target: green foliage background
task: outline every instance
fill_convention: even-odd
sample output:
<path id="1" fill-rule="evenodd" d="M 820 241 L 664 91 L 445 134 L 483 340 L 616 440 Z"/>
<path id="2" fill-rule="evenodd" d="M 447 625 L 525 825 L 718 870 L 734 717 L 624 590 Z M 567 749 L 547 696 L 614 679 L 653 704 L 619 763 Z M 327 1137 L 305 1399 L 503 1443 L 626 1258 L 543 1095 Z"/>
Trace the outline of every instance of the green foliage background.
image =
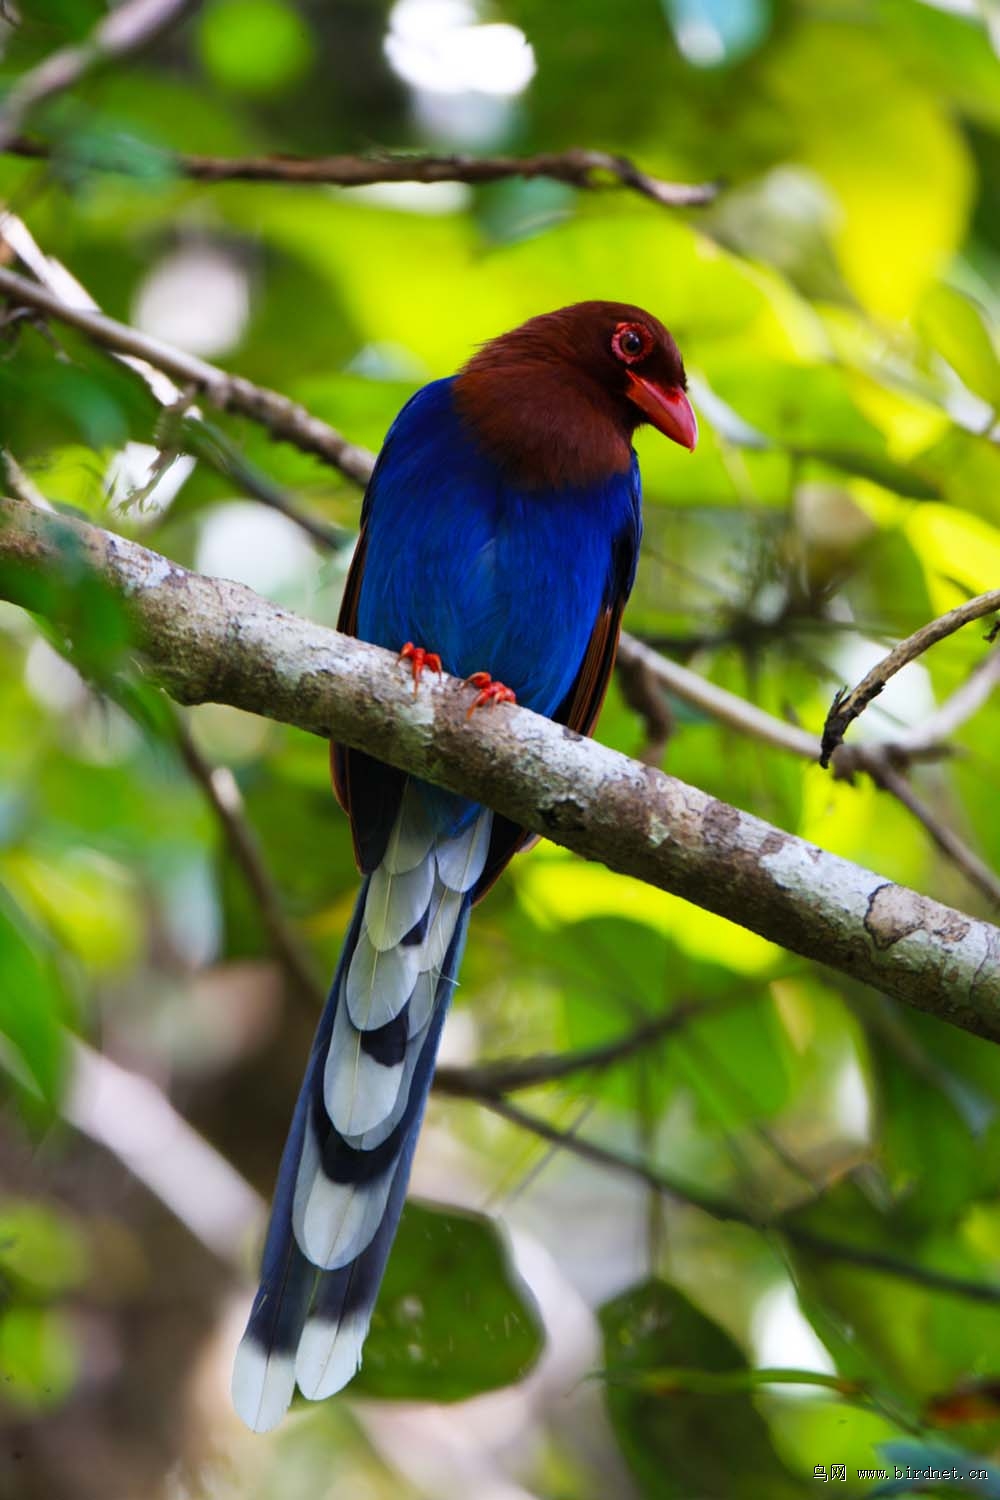
<path id="1" fill-rule="evenodd" d="M 249 305 L 215 358 L 305 404 L 354 440 L 376 447 L 405 396 L 526 315 L 587 296 L 635 300 L 664 317 L 685 353 L 703 434 L 694 457 L 642 435 L 648 535 L 628 627 L 724 686 L 818 730 L 835 687 L 858 677 L 884 644 L 1000 579 L 1000 355 L 1000 46 L 994 5 L 940 8 L 913 0 L 575 0 L 498 0 L 468 17 L 522 27 L 538 70 L 519 96 L 419 95 L 388 66 L 384 0 L 211 0 L 150 52 L 96 75 L 30 121 L 54 151 L 48 164 L 0 157 L 0 194 L 111 315 L 130 322 L 165 267 L 210 323 L 213 266 Z M 149 696 L 128 685 L 128 646 L 100 596 L 81 594 L 73 648 L 116 701 L 91 694 L 35 619 L 0 605 L 0 1494 L 25 1497 L 509 1495 L 777 1500 L 813 1492 L 816 1465 L 846 1465 L 843 1494 L 862 1494 L 880 1442 L 903 1438 L 992 1455 L 1000 1450 L 1000 1297 L 976 1301 L 730 1223 L 559 1154 L 469 1102 L 434 1101 L 415 1180 L 451 1209 L 408 1213 L 362 1379 L 379 1404 L 300 1410 L 273 1439 L 250 1440 L 230 1414 L 224 1387 L 256 1247 L 213 1257 L 109 1154 L 66 1124 L 74 1032 L 160 1085 L 179 1111 L 266 1195 L 308 1043 L 309 1017 L 286 991 L 255 905 Z M 1000 1056 L 990 1045 L 898 1008 L 711 916 L 545 846 L 520 861 L 478 914 L 447 1048 L 452 1061 L 605 1043 L 678 1003 L 702 1002 L 705 1014 L 626 1061 L 533 1091 L 524 1106 L 769 1221 L 780 1217 L 906 1264 L 1000 1286 Z M 0 329 L 0 438 L 43 494 L 191 564 L 241 576 L 318 619 L 333 621 L 350 549 L 325 554 L 200 460 L 167 507 L 112 498 L 108 473 L 126 443 L 156 442 L 156 409 L 135 380 L 69 332 L 13 322 Z M 821 845 L 982 916 L 988 908 L 897 802 L 743 738 L 677 703 L 666 768 Z M 582 193 L 546 179 L 440 192 L 190 183 L 173 174 L 161 151 L 324 153 L 371 148 L 557 150 L 574 144 L 625 153 L 662 178 L 724 184 L 711 209 L 673 214 L 622 190 Z M 235 775 L 291 922 L 322 972 L 331 971 L 356 884 L 346 828 L 329 795 L 324 746 L 289 730 L 209 707 L 190 715 L 198 746 Z M 995 696 L 958 734 L 960 755 L 913 772 L 920 795 L 995 869 L 1000 868 L 1000 703 Z M 244 456 L 315 514 L 351 531 L 360 497 L 340 476 L 247 423 L 213 416 Z M 975 626 L 938 647 L 868 714 L 856 732 L 886 739 L 955 691 L 987 649 Z M 1 28 L 3 86 L 100 17 L 97 0 L 44 0 Z M 549 1351 L 516 1394 L 408 1419 L 397 1398 L 457 1401 L 522 1379 L 540 1347 L 536 1310 L 490 1225 L 457 1208 L 496 1213 L 542 1308 Z M 634 754 L 644 726 L 614 688 L 599 736 Z M 753 1373 L 778 1364 L 818 1369 L 843 1381 L 788 1390 Z M 952 1398 L 970 1380 L 987 1383 L 976 1406 Z"/>

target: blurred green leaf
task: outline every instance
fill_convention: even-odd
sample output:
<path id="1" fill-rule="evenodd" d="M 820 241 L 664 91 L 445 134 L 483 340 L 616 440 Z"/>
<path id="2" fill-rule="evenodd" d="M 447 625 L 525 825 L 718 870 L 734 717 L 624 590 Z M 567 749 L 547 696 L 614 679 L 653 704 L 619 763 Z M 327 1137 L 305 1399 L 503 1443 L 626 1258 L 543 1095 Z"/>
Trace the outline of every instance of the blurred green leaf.
<path id="1" fill-rule="evenodd" d="M 810 1492 L 786 1470 L 774 1447 L 766 1425 L 748 1392 L 705 1396 L 683 1391 L 656 1393 L 633 1387 L 632 1379 L 658 1367 L 681 1366 L 708 1371 L 746 1370 L 748 1361 L 736 1343 L 674 1287 L 651 1280 L 628 1291 L 601 1309 L 607 1406 L 624 1453 L 643 1494 L 651 1500 L 688 1500 L 693 1494 L 708 1500 L 753 1500 L 765 1493 L 769 1500 L 791 1500 Z"/>
<path id="2" fill-rule="evenodd" d="M 63 1313 L 55 1309 L 21 1306 L 0 1310 L 0 1404 L 8 1404 L 16 1411 L 32 1412 L 59 1406 L 75 1382 L 79 1360 L 69 1321 Z"/>
<path id="3" fill-rule="evenodd" d="M 404 1400 L 456 1401 L 518 1381 L 529 1371 L 542 1349 L 543 1333 L 529 1293 L 510 1264 L 509 1254 L 494 1224 L 484 1216 L 438 1209 L 411 1202 L 406 1206 L 366 1345 L 361 1373 L 352 1388 L 369 1395 Z"/>
<path id="4" fill-rule="evenodd" d="M 829 1257 L 797 1243 L 793 1249 L 800 1303 L 843 1374 L 890 1389 L 911 1419 L 924 1400 L 955 1386 L 977 1370 L 994 1367 L 992 1351 L 1000 1334 L 1000 1306 L 995 1301 L 967 1299 L 935 1284 L 935 1271 L 989 1287 L 995 1284 L 995 1256 L 984 1233 L 982 1247 L 974 1241 L 971 1215 L 958 1233 L 949 1230 L 918 1233 L 905 1217 L 888 1206 L 877 1187 L 862 1181 L 846 1180 L 827 1190 L 817 1203 L 791 1216 L 791 1222 L 857 1247 L 863 1259 L 857 1264 Z M 872 1251 L 876 1264 L 864 1266 L 864 1252 Z M 919 1279 L 922 1266 L 931 1274 L 926 1284 Z M 1000 1433 L 999 1422 L 992 1424 L 991 1441 Z M 917 1268 L 913 1278 L 905 1274 L 909 1264 Z M 890 1271 L 879 1268 L 881 1258 L 889 1263 Z M 891 1275 L 893 1264 L 901 1267 L 900 1275 Z"/>
<path id="5" fill-rule="evenodd" d="M 41 935 L 32 925 L 0 884 L 0 1039 L 14 1049 L 15 1077 L 23 1070 L 46 1102 L 54 1103 L 62 1076 L 65 1058 L 64 1022 L 69 1006 L 58 969 Z"/>
<path id="6" fill-rule="evenodd" d="M 930 289 L 920 306 L 917 322 L 922 333 L 972 391 L 979 395 L 994 409 L 1000 404 L 1000 357 L 984 310 L 971 299 L 950 286 L 939 284 Z"/>
<path id="7" fill-rule="evenodd" d="M 820 174 L 838 202 L 833 241 L 845 278 L 861 302 L 878 316 L 902 317 L 911 311 L 945 258 L 958 246 L 968 210 L 973 177 L 966 145 L 947 108 L 907 77 L 876 28 L 857 26 L 849 34 L 824 18 L 798 28 L 771 64 L 775 93 L 799 125 L 799 155 Z M 830 56 L 837 56 L 837 68 L 829 67 Z"/>
<path id="8" fill-rule="evenodd" d="M 848 474 L 871 480 L 898 494 L 916 499 L 927 500 L 940 498 L 941 488 L 933 479 L 922 476 L 918 465 L 906 466 L 894 462 L 883 454 L 867 454 L 861 451 L 842 448 L 813 445 L 795 449 L 799 457 L 812 459 Z"/>
<path id="9" fill-rule="evenodd" d="M 69 1217 L 28 1201 L 0 1199 L 0 1286 L 25 1298 L 49 1298 L 80 1284 L 88 1271 L 88 1257 L 84 1240 Z"/>
<path id="10" fill-rule="evenodd" d="M 301 14 L 284 0 L 212 0 L 202 9 L 198 30 L 199 49 L 206 68 L 216 82 L 235 91 L 255 96 L 271 95 L 290 86 L 308 67 L 312 54 L 309 30 Z"/>

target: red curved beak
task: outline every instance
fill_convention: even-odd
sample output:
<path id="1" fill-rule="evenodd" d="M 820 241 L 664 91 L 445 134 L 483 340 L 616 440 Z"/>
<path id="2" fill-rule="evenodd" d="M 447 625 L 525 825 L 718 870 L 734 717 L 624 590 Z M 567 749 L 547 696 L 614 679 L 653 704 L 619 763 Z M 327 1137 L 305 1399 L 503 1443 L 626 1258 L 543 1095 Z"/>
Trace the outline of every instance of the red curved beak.
<path id="1" fill-rule="evenodd" d="M 630 370 L 627 396 L 640 408 L 646 419 L 664 435 L 691 451 L 695 449 L 698 437 L 697 419 L 686 393 L 678 386 L 661 386 Z"/>

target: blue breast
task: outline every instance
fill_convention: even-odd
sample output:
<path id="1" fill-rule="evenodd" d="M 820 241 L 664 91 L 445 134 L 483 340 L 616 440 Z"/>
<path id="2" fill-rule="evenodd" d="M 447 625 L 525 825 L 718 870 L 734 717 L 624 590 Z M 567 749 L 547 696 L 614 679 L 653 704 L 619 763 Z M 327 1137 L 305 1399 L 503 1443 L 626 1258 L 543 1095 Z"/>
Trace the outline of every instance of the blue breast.
<path id="1" fill-rule="evenodd" d="M 368 547 L 358 613 L 358 635 L 395 651 L 408 639 L 440 654 L 446 670 L 462 677 L 483 669 L 513 689 L 520 703 L 546 715 L 556 712 L 577 675 L 597 616 L 614 588 L 615 541 L 624 535 L 639 541 L 639 480 L 637 466 L 591 487 L 540 491 L 516 487 L 482 450 L 453 404 L 451 378 L 424 387 L 403 409 L 389 433 L 369 491 L 367 506 Z"/>

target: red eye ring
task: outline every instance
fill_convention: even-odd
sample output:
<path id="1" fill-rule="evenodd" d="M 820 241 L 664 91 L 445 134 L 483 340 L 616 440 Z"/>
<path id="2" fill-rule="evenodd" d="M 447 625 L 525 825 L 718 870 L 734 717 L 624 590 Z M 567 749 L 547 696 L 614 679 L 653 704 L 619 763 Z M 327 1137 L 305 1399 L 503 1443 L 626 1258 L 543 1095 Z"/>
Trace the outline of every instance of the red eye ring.
<path id="1" fill-rule="evenodd" d="M 619 360 L 627 365 L 633 364 L 647 356 L 652 349 L 653 341 L 649 331 L 641 324 L 633 322 L 626 322 L 617 325 L 612 336 L 611 345 L 613 353 Z"/>

